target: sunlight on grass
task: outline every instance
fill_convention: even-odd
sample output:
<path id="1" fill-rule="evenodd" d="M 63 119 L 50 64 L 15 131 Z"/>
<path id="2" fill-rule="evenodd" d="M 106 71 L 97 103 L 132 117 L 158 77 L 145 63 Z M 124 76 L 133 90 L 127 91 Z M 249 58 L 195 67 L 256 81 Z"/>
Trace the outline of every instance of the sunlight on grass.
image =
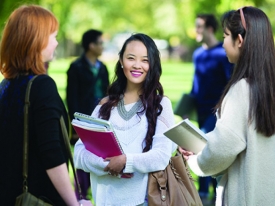
<path id="1" fill-rule="evenodd" d="M 180 98 L 183 92 L 187 93 L 191 90 L 193 75 L 193 63 L 185 63 L 178 61 L 163 61 L 162 64 L 162 71 L 161 82 L 163 86 L 164 90 L 164 94 L 169 97 L 171 101 L 174 109 L 177 102 Z M 59 59 L 55 60 L 50 63 L 48 72 L 50 76 L 54 79 L 57 85 L 59 93 L 62 99 L 65 100 L 66 93 L 65 95 L 67 79 L 66 73 L 68 69 L 70 64 L 75 58 L 70 58 L 66 59 Z M 109 72 L 110 80 L 112 80 L 114 75 L 114 68 L 116 62 L 105 62 L 108 68 Z M 0 81 L 4 78 L 0 73 Z"/>
<path id="2" fill-rule="evenodd" d="M 164 90 L 164 94 L 169 97 L 171 101 L 174 109 L 177 102 L 180 98 L 183 92 L 188 92 L 191 90 L 193 75 L 193 64 L 191 63 L 175 62 L 166 61 L 162 63 L 162 71 L 161 82 L 163 86 Z M 69 66 L 73 59 L 60 59 L 54 61 L 50 63 L 49 70 L 49 74 L 56 82 L 61 98 L 64 100 L 65 98 L 66 83 L 67 79 L 66 73 L 69 67 Z M 112 80 L 114 75 L 114 68 L 116 62 L 106 62 L 109 72 L 110 80 Z"/>

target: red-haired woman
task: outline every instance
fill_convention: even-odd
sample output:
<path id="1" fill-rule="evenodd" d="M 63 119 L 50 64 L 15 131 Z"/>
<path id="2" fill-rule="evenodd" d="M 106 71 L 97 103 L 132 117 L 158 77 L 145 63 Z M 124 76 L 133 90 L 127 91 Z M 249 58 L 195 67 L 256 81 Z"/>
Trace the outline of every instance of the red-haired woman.
<path id="1" fill-rule="evenodd" d="M 0 177 L 0 193 L 1 205 L 14 205 L 16 197 L 22 193 L 22 185 L 23 181 L 22 172 L 23 138 L 23 113 L 24 99 L 28 82 L 35 75 L 39 75 L 34 81 L 30 94 L 29 127 L 28 190 L 33 195 L 46 201 L 54 205 L 72 205 L 76 206 L 83 205 L 92 205 L 89 201 L 78 202 L 74 193 L 70 180 L 67 168 L 68 157 L 67 157 L 59 121 L 61 115 L 67 120 L 67 112 L 58 93 L 55 82 L 47 74 L 43 63 L 52 59 L 55 49 L 58 44 L 56 37 L 59 25 L 57 20 L 51 12 L 39 6 L 32 5 L 28 6 L 21 6 L 12 12 L 7 22 L 3 32 L 0 53 L 0 70 L 4 77 L 0 85 L 0 125 L 1 141 L 2 147 L 0 151 L 1 161 L 2 167 Z"/>

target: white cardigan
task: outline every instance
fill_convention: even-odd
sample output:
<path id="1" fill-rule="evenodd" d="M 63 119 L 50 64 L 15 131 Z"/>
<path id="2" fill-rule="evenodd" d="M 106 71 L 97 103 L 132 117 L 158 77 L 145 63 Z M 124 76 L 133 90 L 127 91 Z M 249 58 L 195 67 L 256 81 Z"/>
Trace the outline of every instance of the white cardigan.
<path id="1" fill-rule="evenodd" d="M 173 126 L 175 122 L 171 102 L 167 97 L 164 97 L 161 103 L 164 109 L 159 117 L 158 115 L 155 135 L 153 139 L 152 149 L 146 153 L 142 153 L 142 146 L 147 130 L 147 119 L 144 113 L 140 117 L 136 115 L 128 121 L 123 120 L 119 115 L 116 106 L 111 112 L 111 116 L 109 120 L 113 125 L 117 136 L 126 155 L 127 160 L 124 173 L 134 173 L 134 177 L 130 179 L 120 178 L 122 179 L 108 175 L 108 173 L 102 170 L 107 166 L 108 162 L 104 162 L 103 159 L 93 154 L 86 150 L 80 139 L 76 144 L 74 151 L 74 159 L 76 167 L 90 173 L 93 197 L 97 206 L 134 206 L 144 203 L 147 192 L 148 173 L 153 171 L 162 170 L 167 166 L 172 153 L 176 149 L 176 145 L 163 135 L 163 132 L 167 130 L 167 128 Z M 101 106 L 98 105 L 91 116 L 98 116 L 98 112 Z M 128 112 L 134 104 L 125 105 Z"/>
<path id="2" fill-rule="evenodd" d="M 256 132 L 255 127 L 255 121 L 248 125 L 249 93 L 249 86 L 246 80 L 242 79 L 231 88 L 223 101 L 221 111 L 221 117 L 218 117 L 215 129 L 211 132 L 207 134 L 208 142 L 202 152 L 197 155 L 190 156 L 188 163 L 192 171 L 201 176 L 213 176 L 217 177 L 218 182 L 216 206 L 226 205 L 231 206 L 273 206 L 275 202 L 275 135 L 268 138 Z"/>

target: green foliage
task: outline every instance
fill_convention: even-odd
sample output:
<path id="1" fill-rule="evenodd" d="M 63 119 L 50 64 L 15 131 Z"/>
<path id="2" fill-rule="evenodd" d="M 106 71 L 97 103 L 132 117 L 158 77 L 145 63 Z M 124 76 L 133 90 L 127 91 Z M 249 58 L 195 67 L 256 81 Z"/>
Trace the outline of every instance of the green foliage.
<path id="1" fill-rule="evenodd" d="M 19 6 L 23 4 L 39 4 L 40 2 L 40 0 L 1 0 L 0 3 L 0 30 L 3 31 L 2 30 L 4 27 L 6 21 L 8 17 L 13 10 Z M 1 38 L 2 31 L 0 35 Z"/>
<path id="2" fill-rule="evenodd" d="M 256 5 L 266 8 L 270 5 L 272 0 L 211 0 L 199 0 L 195 1 L 187 0 L 157 0 L 159 1 L 137 0 L 126 1 L 124 0 L 80 0 L 72 3 L 70 8 L 67 9 L 67 14 L 63 13 L 53 12 L 60 18 L 65 19 L 65 21 L 60 21 L 62 25 L 61 30 L 65 30 L 65 37 L 77 43 L 79 42 L 84 31 L 91 28 L 99 29 L 104 31 L 106 38 L 110 38 L 115 34 L 119 32 L 143 32 L 155 38 L 165 39 L 174 44 L 180 44 L 184 45 L 191 50 L 197 46 L 195 39 L 194 21 L 197 13 L 214 13 L 219 20 L 225 11 L 232 9 L 236 9 L 244 5 Z M 217 36 L 221 41 L 222 37 L 222 30 L 218 31 Z M 62 0 L 55 0 L 55 5 L 60 3 Z M 69 5 L 72 0 L 69 0 L 68 3 Z M 44 1 L 51 1 L 49 0 L 41 0 Z"/>
<path id="3" fill-rule="evenodd" d="M 4 27 L 4 23 L 11 11 L 19 5 L 25 2 L 39 4 L 51 10 L 57 17 L 60 23 L 59 36 L 60 47 L 65 51 L 70 49 L 66 40 L 69 40 L 75 43 L 79 43 L 83 32 L 91 28 L 99 29 L 104 31 L 106 40 L 110 38 L 115 34 L 121 32 L 143 32 L 155 38 L 164 39 L 168 40 L 173 45 L 185 45 L 191 52 L 197 45 L 194 39 L 195 35 L 194 24 L 195 17 L 197 13 L 214 13 L 219 20 L 225 11 L 238 8 L 245 5 L 257 6 L 265 11 L 269 17 L 272 24 L 275 24 L 275 16 L 271 14 L 275 8 L 274 0 L 198 0 L 194 1 L 190 0 L 156 0 L 152 1 L 144 0 L 133 0 L 129 1 L 121 0 L 79 0 L 77 1 L 71 0 L 0 0 L 0 27 Z M 221 40 L 222 34 L 221 30 L 217 33 L 217 37 Z M 62 52 L 58 54 L 62 57 Z"/>

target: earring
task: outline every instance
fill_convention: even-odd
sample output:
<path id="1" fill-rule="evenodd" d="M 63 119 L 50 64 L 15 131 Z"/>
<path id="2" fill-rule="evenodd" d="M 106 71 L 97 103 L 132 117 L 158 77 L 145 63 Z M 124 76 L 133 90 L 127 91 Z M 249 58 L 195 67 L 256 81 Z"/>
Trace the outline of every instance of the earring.
<path id="1" fill-rule="evenodd" d="M 123 65 L 121 65 L 122 70 L 123 69 Z"/>

